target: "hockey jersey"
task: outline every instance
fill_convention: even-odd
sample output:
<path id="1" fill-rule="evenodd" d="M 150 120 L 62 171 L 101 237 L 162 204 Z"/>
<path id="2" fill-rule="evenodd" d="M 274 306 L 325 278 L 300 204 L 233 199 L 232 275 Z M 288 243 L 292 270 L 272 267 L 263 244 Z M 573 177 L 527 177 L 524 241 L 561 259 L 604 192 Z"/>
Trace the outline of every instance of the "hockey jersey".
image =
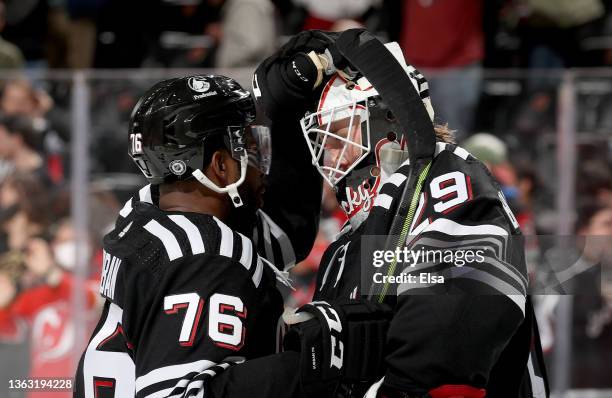
<path id="1" fill-rule="evenodd" d="M 105 237 L 103 269 L 100 291 L 106 302 L 101 319 L 82 357 L 77 375 L 75 397 L 183 397 L 206 390 L 206 380 L 234 363 L 275 352 L 277 321 L 282 310 L 282 298 L 276 287 L 276 272 L 258 254 L 251 240 L 245 236 L 232 230 L 217 218 L 203 214 L 163 211 L 146 201 L 134 201 L 123 209 L 115 229 Z"/>
<path id="2" fill-rule="evenodd" d="M 444 249 L 483 250 L 483 261 L 473 261 L 458 266 L 437 260 L 417 260 L 401 266 L 396 273 L 404 272 L 416 276 L 415 280 L 393 284 L 387 298 L 395 307 L 396 313 L 388 333 L 385 384 L 397 390 L 423 393 L 442 384 L 465 384 L 485 388 L 490 397 L 546 397 L 545 379 L 534 352 L 530 352 L 535 338 L 532 310 L 527 298 L 527 275 L 520 232 L 516 221 L 498 185 L 480 162 L 459 146 L 439 142 L 407 239 L 407 245 L 413 252 L 440 251 Z M 324 254 L 318 276 L 314 300 L 357 299 L 371 285 L 371 263 L 363 260 L 362 239 L 373 233 L 372 224 L 388 218 L 403 189 L 410 166 L 406 163 L 382 185 L 368 219 L 355 230 L 348 225 Z M 435 283 L 428 275 L 444 278 L 444 283 Z M 426 275 L 425 281 L 418 279 L 422 273 Z"/>

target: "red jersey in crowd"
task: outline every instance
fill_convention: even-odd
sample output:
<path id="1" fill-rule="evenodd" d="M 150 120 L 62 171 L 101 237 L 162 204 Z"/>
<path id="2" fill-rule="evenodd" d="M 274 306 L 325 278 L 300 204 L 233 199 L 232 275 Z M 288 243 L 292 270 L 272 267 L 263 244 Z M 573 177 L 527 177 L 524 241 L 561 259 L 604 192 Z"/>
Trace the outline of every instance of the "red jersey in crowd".
<path id="1" fill-rule="evenodd" d="M 433 0 L 406 0 L 404 4 L 401 36 L 400 43 L 408 62 L 419 68 L 433 68 L 458 67 L 481 61 L 484 55 L 484 41 L 482 27 L 482 0 L 455 0 L 451 1 Z"/>
<path id="2" fill-rule="evenodd" d="M 33 378 L 42 377 L 55 377 L 72 378 L 75 372 L 75 351 L 75 325 L 73 317 L 71 304 L 74 282 L 71 273 L 64 273 L 60 282 L 57 286 L 43 285 L 26 290 L 19 294 L 11 305 L 6 308 L 0 309 L 0 338 L 8 342 L 17 339 L 29 330 L 31 345 L 31 366 L 29 376 Z M 95 307 L 97 282 L 87 282 L 86 301 L 85 306 L 89 311 Z M 72 397 L 72 392 L 31 392 L 27 397 L 36 398 L 45 398 L 48 393 L 50 398 L 65 398 Z M 25 320 L 29 328 L 22 327 Z"/>

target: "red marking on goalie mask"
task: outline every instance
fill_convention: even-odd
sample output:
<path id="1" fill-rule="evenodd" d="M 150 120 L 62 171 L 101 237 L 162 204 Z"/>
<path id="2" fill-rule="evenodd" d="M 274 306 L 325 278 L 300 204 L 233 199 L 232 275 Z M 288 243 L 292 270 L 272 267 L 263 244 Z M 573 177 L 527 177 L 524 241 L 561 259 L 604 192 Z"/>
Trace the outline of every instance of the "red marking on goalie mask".
<path id="1" fill-rule="evenodd" d="M 376 195 L 376 187 L 379 181 L 377 178 L 375 187 L 370 189 L 366 188 L 367 181 L 364 181 L 359 187 L 358 185 L 357 192 L 350 187 L 346 187 L 346 201 L 342 201 L 341 206 L 343 210 L 350 219 L 352 217 L 361 210 L 368 212 L 370 211 L 374 199 Z"/>
<path id="2" fill-rule="evenodd" d="M 372 207 L 379 188 L 382 172 L 379 172 L 375 179 L 374 183 L 371 187 L 367 178 L 357 188 L 356 190 L 347 186 L 345 189 L 345 200 L 342 200 L 340 204 L 342 209 L 350 219 L 360 213 L 369 213 Z M 383 145 L 392 142 L 385 138 L 376 143 L 375 154 L 376 163 L 374 166 L 381 168 L 380 157 L 380 151 Z"/>

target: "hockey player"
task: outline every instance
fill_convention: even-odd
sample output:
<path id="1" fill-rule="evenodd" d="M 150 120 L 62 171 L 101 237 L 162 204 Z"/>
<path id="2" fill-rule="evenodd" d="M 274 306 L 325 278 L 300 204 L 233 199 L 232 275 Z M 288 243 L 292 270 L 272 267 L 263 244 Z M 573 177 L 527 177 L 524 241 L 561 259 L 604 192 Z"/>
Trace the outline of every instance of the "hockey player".
<path id="1" fill-rule="evenodd" d="M 405 283 L 390 289 L 397 295 L 381 293 L 376 296 L 394 307 L 394 316 L 388 331 L 385 353 L 385 376 L 367 392 L 370 397 L 482 397 L 544 397 L 548 394 L 533 311 L 527 296 L 527 278 L 518 225 L 498 185 L 480 162 L 453 142 L 447 128 L 436 126 L 436 141 L 429 166 L 424 169 L 414 201 L 414 217 L 404 231 L 409 233 L 402 242 L 416 249 L 456 248 L 469 243 L 487 250 L 482 264 L 471 263 L 459 270 L 443 262 L 416 263 L 413 269 L 445 277 L 447 285 Z M 273 123 L 284 128 L 285 134 L 304 135 L 315 167 L 336 192 L 338 199 L 349 220 L 341 235 L 325 252 L 319 269 L 315 300 L 359 299 L 368 293 L 369 266 L 361 260 L 363 237 L 388 234 L 411 169 L 407 145 L 418 140 L 404 122 L 425 115 L 426 123 L 416 127 L 433 132 L 434 114 L 425 78 L 405 61 L 398 46 L 392 43 L 386 47 L 409 79 L 412 87 L 373 86 L 337 45 L 342 36 L 359 46 L 373 39 L 365 31 L 348 31 L 339 35 L 307 30 L 292 38 L 278 53 L 267 59 L 258 67 L 253 80 L 253 92 Z M 398 90 L 416 90 L 421 100 L 412 103 L 413 108 L 399 109 L 390 100 L 409 94 Z M 369 68 L 379 75 L 388 70 L 387 59 L 371 58 Z"/>
<path id="2" fill-rule="evenodd" d="M 101 318 L 82 357 L 77 374 L 75 397 L 174 397 L 203 396 L 207 380 L 235 363 L 275 352 L 277 322 L 282 310 L 282 299 L 276 287 L 276 280 L 285 281 L 283 271 L 308 254 L 316 231 L 320 191 L 300 192 L 301 182 L 319 178 L 310 169 L 300 170 L 301 162 L 294 162 L 275 181 L 283 187 L 271 185 L 269 190 L 291 189 L 308 200 L 281 207 L 272 199 L 269 215 L 259 209 L 264 193 L 263 176 L 270 167 L 270 138 L 266 129 L 254 126 L 255 106 L 251 95 L 230 78 L 211 75 L 167 80 L 154 85 L 137 104 L 131 117 L 129 133 L 129 154 L 151 184 L 140 190 L 139 197 L 129 200 L 121 211 L 115 229 L 104 238 L 104 262 L 100 292 L 106 301 Z M 281 136 L 277 144 L 289 144 Z M 302 175 L 301 181 L 293 178 L 299 171 Z M 273 222 L 273 216 L 283 227 Z M 281 268 L 273 267 L 270 260 Z"/>

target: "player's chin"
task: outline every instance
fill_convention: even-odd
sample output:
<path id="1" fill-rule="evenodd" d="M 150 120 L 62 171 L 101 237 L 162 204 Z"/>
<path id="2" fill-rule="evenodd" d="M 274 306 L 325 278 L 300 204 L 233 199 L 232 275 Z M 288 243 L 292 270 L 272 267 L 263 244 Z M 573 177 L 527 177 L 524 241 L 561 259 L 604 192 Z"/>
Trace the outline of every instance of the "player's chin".
<path id="1" fill-rule="evenodd" d="M 262 208 L 264 204 L 264 195 L 265 189 L 261 188 L 255 189 L 250 189 L 241 193 L 243 200 L 247 206 L 249 208 L 255 211 Z"/>
<path id="2" fill-rule="evenodd" d="M 263 208 L 264 204 L 264 198 L 265 188 L 260 188 L 262 189 L 259 189 L 255 195 L 254 194 L 256 208 L 259 209 Z"/>

